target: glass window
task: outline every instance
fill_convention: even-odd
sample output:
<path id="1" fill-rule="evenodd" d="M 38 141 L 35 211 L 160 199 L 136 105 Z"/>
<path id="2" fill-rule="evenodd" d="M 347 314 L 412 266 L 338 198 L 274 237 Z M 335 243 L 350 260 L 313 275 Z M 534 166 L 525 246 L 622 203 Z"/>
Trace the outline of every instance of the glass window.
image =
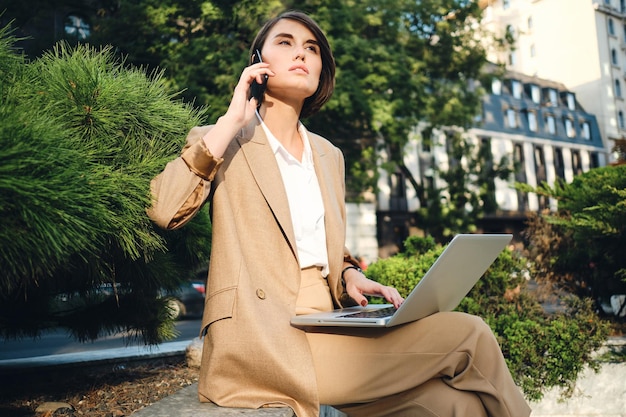
<path id="1" fill-rule="evenodd" d="M 614 36 L 615 36 L 615 31 L 613 19 L 609 18 L 608 21 L 608 29 L 609 35 Z"/>
<path id="2" fill-rule="evenodd" d="M 509 55 L 509 65 L 514 66 L 516 65 L 517 60 L 515 52 L 511 52 Z"/>
<path id="3" fill-rule="evenodd" d="M 527 27 L 529 30 L 533 28 L 533 20 L 532 16 L 529 16 L 527 20 Z"/>
<path id="4" fill-rule="evenodd" d="M 555 107 L 558 106 L 558 102 L 557 91 L 554 89 L 549 89 L 548 91 L 548 95 L 549 101 L 551 106 Z"/>
<path id="5" fill-rule="evenodd" d="M 517 128 L 517 117 L 516 113 L 514 109 L 510 108 L 506 110 L 507 126 L 510 128 Z"/>
<path id="6" fill-rule="evenodd" d="M 576 110 L 576 106 L 575 95 L 572 93 L 568 93 L 566 97 L 567 97 L 567 103 L 568 109 L 574 111 Z"/>
<path id="7" fill-rule="evenodd" d="M 585 121 L 583 121 L 580 126 L 581 128 L 581 134 L 582 138 L 586 140 L 590 140 L 591 138 L 590 130 L 590 126 L 589 122 Z"/>
<path id="8" fill-rule="evenodd" d="M 535 166 L 538 172 L 540 170 L 542 175 L 538 175 L 538 179 L 545 180 L 545 161 L 543 149 L 541 146 L 535 146 L 534 149 L 534 154 Z"/>
<path id="9" fill-rule="evenodd" d="M 571 151 L 572 161 L 572 167 L 574 175 L 578 175 L 582 174 L 583 170 L 582 169 L 582 163 L 580 155 L 580 152 L 577 150 L 573 150 Z"/>
<path id="10" fill-rule="evenodd" d="M 70 37 L 80 41 L 83 41 L 89 38 L 90 34 L 90 26 L 84 17 L 75 14 L 71 14 L 66 17 L 64 27 L 65 33 Z"/>
<path id="11" fill-rule="evenodd" d="M 527 113 L 529 130 L 533 132 L 537 132 L 538 128 L 537 120 L 537 116 L 535 112 L 533 111 L 528 111 Z"/>
<path id="12" fill-rule="evenodd" d="M 560 179 L 564 179 L 565 177 L 565 173 L 564 162 L 563 153 L 561 148 L 555 147 L 554 150 L 554 162 L 556 174 Z"/>
<path id="13" fill-rule="evenodd" d="M 514 175 L 516 182 L 525 183 L 527 182 L 527 178 L 525 169 L 525 165 L 524 150 L 522 144 L 514 144 L 514 150 L 513 155 L 514 161 L 519 168 L 516 171 Z M 517 191 L 518 207 L 518 211 L 524 211 L 528 209 L 528 203 L 526 193 L 525 193 L 518 189 Z"/>
<path id="14" fill-rule="evenodd" d="M 495 78 L 493 79 L 492 80 L 492 84 L 491 89 L 492 87 L 492 93 L 495 95 L 501 95 L 502 85 L 502 81 L 496 78 Z"/>
<path id="15" fill-rule="evenodd" d="M 615 85 L 615 96 L 619 98 L 621 98 L 622 97 L 621 84 L 619 80 L 617 78 L 614 83 Z"/>
<path id="16" fill-rule="evenodd" d="M 536 49 L 534 44 L 533 43 L 530 47 L 530 55 L 531 57 L 535 57 L 536 55 Z"/>
<path id="17" fill-rule="evenodd" d="M 396 172 L 389 176 L 390 202 L 390 209 L 403 211 L 407 210 L 406 191 L 405 178 L 403 172 Z"/>
<path id="18" fill-rule="evenodd" d="M 620 110 L 618 113 L 618 125 L 620 129 L 624 129 L 624 116 L 623 111 Z"/>
<path id="19" fill-rule="evenodd" d="M 555 135 L 556 133 L 556 124 L 555 117 L 552 115 L 547 115 L 546 118 L 546 128 L 549 134 Z"/>
<path id="20" fill-rule="evenodd" d="M 431 151 L 431 146 L 434 139 L 434 137 L 432 133 L 429 137 L 423 136 L 425 135 L 420 135 L 421 139 L 422 137 L 421 144 L 421 148 L 422 152 L 426 153 L 430 153 Z"/>
<path id="21" fill-rule="evenodd" d="M 618 65 L 618 61 L 617 52 L 613 47 L 611 50 L 611 60 L 612 64 L 616 66 Z"/>
<path id="22" fill-rule="evenodd" d="M 517 80 L 513 80 L 511 81 L 512 85 L 512 93 L 513 97 L 517 99 L 521 99 L 522 97 L 522 83 Z"/>
<path id="23" fill-rule="evenodd" d="M 505 10 L 510 8 L 510 0 L 503 0 L 503 9 L 505 9 Z M 608 0 L 604 0 L 606 1 Z"/>
<path id="24" fill-rule="evenodd" d="M 534 146 L 534 156 L 535 172 L 537 183 L 543 183 L 547 180 L 545 160 L 544 149 L 540 146 Z M 547 208 L 549 201 L 547 196 L 543 195 L 538 195 L 539 208 L 543 209 Z"/>
<path id="25" fill-rule="evenodd" d="M 532 86 L 531 87 L 531 98 L 533 102 L 539 104 L 541 101 L 541 91 L 539 87 L 539 86 L 534 85 Z"/>
<path id="26" fill-rule="evenodd" d="M 566 117 L 565 119 L 564 117 L 564 122 L 565 130 L 567 137 L 572 138 L 576 136 L 576 132 L 575 130 L 573 121 L 571 119 Z"/>

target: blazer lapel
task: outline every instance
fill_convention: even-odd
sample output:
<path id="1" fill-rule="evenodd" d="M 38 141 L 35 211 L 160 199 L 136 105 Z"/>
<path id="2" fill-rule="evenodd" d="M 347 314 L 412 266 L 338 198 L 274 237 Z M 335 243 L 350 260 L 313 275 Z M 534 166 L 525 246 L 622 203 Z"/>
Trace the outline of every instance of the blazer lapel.
<path id="1" fill-rule="evenodd" d="M 294 255 L 298 259 L 295 237 L 288 200 L 280 171 L 270 145 L 263 129 L 255 118 L 246 128 L 242 129 L 242 133 L 237 139 L 255 180 L 273 214 L 289 244 Z"/>
<path id="2" fill-rule="evenodd" d="M 340 269 L 342 265 L 336 264 L 331 254 L 339 253 L 343 253 L 344 244 L 342 240 L 344 224 L 342 220 L 344 216 L 342 212 L 342 202 L 337 200 L 337 196 L 336 187 L 342 186 L 337 181 L 333 174 L 337 173 L 337 167 L 334 165 L 333 158 L 329 158 L 323 148 L 317 144 L 316 140 L 313 135 L 309 134 L 313 155 L 313 159 L 323 201 L 325 212 L 325 222 L 326 244 L 329 257 L 329 267 L 332 272 Z"/>

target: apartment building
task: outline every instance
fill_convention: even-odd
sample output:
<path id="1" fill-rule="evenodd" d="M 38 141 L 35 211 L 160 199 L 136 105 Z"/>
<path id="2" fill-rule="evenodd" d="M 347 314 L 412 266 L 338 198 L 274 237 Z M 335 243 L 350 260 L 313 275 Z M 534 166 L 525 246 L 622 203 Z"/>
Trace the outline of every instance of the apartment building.
<path id="1" fill-rule="evenodd" d="M 567 89 L 564 84 L 511 71 L 502 74 L 495 70 L 495 66 L 487 66 L 482 88 L 487 92 L 482 98 L 482 110 L 474 127 L 462 133 L 466 140 L 477 146 L 485 146 L 489 149 L 492 161 L 497 162 L 503 157 L 515 162 L 517 169 L 508 180 L 493 178 L 489 188 L 494 190 L 497 210 L 486 215 L 480 227 L 489 232 L 517 232 L 523 228 L 526 212 L 556 208 L 556 202 L 533 193 L 528 194 L 516 190 L 513 185 L 518 182 L 536 186 L 544 182 L 551 185 L 560 180 L 571 182 L 576 175 L 607 164 L 607 156 L 596 117 L 581 106 L 575 93 Z M 396 245 L 409 235 L 420 231 L 413 215 L 420 208 L 420 203 L 405 175 L 399 171 L 391 174 L 381 169 L 379 176 L 377 201 L 379 236 L 395 236 Z M 438 170 L 445 170 L 453 164 L 465 163 L 451 159 L 448 150 L 449 135 L 455 128 L 438 129 L 427 147 L 417 127 L 405 150 L 405 163 L 413 178 L 425 185 L 431 181 L 436 188 L 445 189 L 445 184 L 437 175 Z M 393 241 L 387 238 L 383 243 L 393 247 Z"/>
<path id="2" fill-rule="evenodd" d="M 535 187 L 543 182 L 553 184 L 559 180 L 571 182 L 575 175 L 606 164 L 606 154 L 596 116 L 588 112 L 580 105 L 576 94 L 560 83 L 509 71 L 502 77 L 493 75 L 490 86 L 486 86 L 489 93 L 484 96 L 481 119 L 476 127 L 467 132 L 474 141 L 489 141 L 492 155 L 495 162 L 504 156 L 511 156 L 519 168 L 509 182 L 495 179 L 496 200 L 500 211 L 504 213 L 522 213 L 556 207 L 555 202 L 543 199 L 536 195 L 520 193 L 511 187 L 511 181 L 525 183 Z"/>
<path id="3" fill-rule="evenodd" d="M 596 115 L 609 163 L 613 163 L 623 158 L 623 153 L 618 152 L 623 146 L 626 135 L 626 0 L 480 0 L 485 12 L 482 27 L 500 36 L 508 32 L 515 39 L 515 49 L 510 51 L 490 50 L 489 61 L 505 64 L 507 69 L 520 73 L 560 82 L 569 90 L 576 94 L 577 99 L 588 112 Z"/>

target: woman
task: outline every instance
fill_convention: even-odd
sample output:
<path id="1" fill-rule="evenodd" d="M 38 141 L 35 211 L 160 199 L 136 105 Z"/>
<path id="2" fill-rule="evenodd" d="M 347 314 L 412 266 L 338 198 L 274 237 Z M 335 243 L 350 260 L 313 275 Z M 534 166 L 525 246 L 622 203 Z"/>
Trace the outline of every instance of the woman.
<path id="1" fill-rule="evenodd" d="M 518 388 L 514 385 L 499 348 L 487 325 L 479 318 L 459 313 L 442 313 L 388 330 L 307 331 L 290 326 L 290 318 L 295 314 L 332 309 L 336 306 L 367 304 L 366 294 L 381 296 L 398 307 L 403 300 L 396 290 L 367 279 L 358 268 L 358 263 L 345 248 L 344 163 L 342 153 L 327 140 L 308 131 L 298 120 L 314 113 L 330 98 L 334 87 L 335 64 L 327 39 L 316 23 L 305 14 L 291 11 L 272 19 L 259 31 L 250 51 L 260 50 L 264 62 L 253 64 L 243 70 L 226 113 L 214 125 L 192 128 L 181 156 L 171 162 L 152 182 L 154 201 L 148 215 L 160 226 L 171 229 L 183 226 L 206 201 L 210 201 L 213 241 L 203 325 L 204 344 L 199 386 L 199 399 L 230 407 L 291 407 L 299 417 L 318 416 L 320 403 L 333 405 L 352 416 L 527 416 L 530 412 Z M 252 82 L 263 83 L 267 76 L 267 89 L 257 113 L 257 99 L 248 97 Z"/>

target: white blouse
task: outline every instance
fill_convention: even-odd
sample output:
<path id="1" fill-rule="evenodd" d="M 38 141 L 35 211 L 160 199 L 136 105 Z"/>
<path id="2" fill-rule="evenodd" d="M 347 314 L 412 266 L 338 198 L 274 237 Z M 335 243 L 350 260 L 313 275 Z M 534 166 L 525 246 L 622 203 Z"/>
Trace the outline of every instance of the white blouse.
<path id="1" fill-rule="evenodd" d="M 301 162 L 291 155 L 271 132 L 257 112 L 258 118 L 265 132 L 278 164 L 288 198 L 300 265 L 301 268 L 316 266 L 322 267 L 322 276 L 328 276 L 328 260 L 324 222 L 324 208 L 320 189 L 314 167 L 311 148 L 306 129 L 300 122 L 298 126 L 299 132 L 303 142 L 304 148 Z"/>

